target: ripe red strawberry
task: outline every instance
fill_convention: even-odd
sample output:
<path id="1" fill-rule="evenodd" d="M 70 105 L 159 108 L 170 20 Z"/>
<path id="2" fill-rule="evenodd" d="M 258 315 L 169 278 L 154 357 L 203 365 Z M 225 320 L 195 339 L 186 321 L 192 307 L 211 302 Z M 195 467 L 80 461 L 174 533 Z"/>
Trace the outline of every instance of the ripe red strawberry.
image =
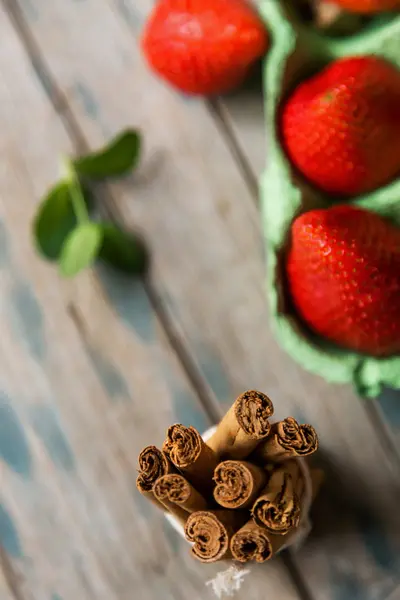
<path id="1" fill-rule="evenodd" d="M 341 346 L 374 356 L 385 356 L 400 353 L 400 230 L 376 214 L 359 208 L 341 205 L 328 209 L 310 211 L 297 218 L 292 225 L 292 240 L 287 259 L 287 270 L 289 290 L 296 310 L 313 331 Z"/>
<path id="2" fill-rule="evenodd" d="M 400 0 L 335 0 L 336 3 L 347 10 L 358 13 L 376 13 L 385 11 L 398 10 L 400 9 Z"/>
<path id="3" fill-rule="evenodd" d="M 358 195 L 372 190 L 387 183 L 400 173 L 400 70 L 381 58 L 370 56 L 345 58 L 335 61 L 320 73 L 299 85 L 283 107 L 282 126 L 283 140 L 289 156 L 295 165 L 314 185 L 331 194 L 344 195 Z"/>
<path id="4" fill-rule="evenodd" d="M 224 93 L 238 86 L 245 78 L 251 65 L 267 51 L 268 37 L 266 30 L 259 17 L 246 0 L 159 0 L 145 28 L 142 39 L 142 49 L 149 64 L 160 76 L 179 89 L 190 94 L 212 95 Z"/>

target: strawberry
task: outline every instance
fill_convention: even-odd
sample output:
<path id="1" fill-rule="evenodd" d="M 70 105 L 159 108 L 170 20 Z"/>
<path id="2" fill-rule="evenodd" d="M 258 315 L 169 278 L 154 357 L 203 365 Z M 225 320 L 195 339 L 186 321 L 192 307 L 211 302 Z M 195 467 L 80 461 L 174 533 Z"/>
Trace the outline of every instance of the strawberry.
<path id="1" fill-rule="evenodd" d="M 268 35 L 259 17 L 250 5 L 244 0 L 159 0 L 154 9 L 145 28 L 142 38 L 142 49 L 149 64 L 160 76 L 182 91 L 191 94 L 212 95 L 224 93 L 240 85 L 245 78 L 252 64 L 266 53 L 268 42 Z"/>
<path id="2" fill-rule="evenodd" d="M 400 352 L 400 230 L 377 214 L 348 205 L 339 205 L 328 209 L 313 210 L 298 217 L 292 225 L 292 237 L 286 263 L 289 289 L 294 306 L 302 320 L 315 332 L 341 346 L 374 356 L 389 356 Z"/>
<path id="3" fill-rule="evenodd" d="M 400 9 L 400 0 L 335 0 L 336 3 L 345 9 L 352 12 L 369 14 L 367 13 L 376 13 L 385 11 L 398 10 Z"/>
<path id="4" fill-rule="evenodd" d="M 387 183 L 400 172 L 400 71 L 393 65 L 378 57 L 366 56 L 339 59 L 331 64 L 320 73 L 300 84 L 283 107 L 282 122 L 283 143 L 292 162 L 314 185 L 331 194 L 344 195 L 355 195 L 365 193 Z"/>

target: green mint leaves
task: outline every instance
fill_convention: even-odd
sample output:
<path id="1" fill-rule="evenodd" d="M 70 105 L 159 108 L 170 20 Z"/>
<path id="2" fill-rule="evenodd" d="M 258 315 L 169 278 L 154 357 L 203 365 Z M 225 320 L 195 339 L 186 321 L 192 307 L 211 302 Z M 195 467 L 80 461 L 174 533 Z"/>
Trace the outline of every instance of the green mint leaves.
<path id="1" fill-rule="evenodd" d="M 143 243 L 139 237 L 121 229 L 115 224 L 108 222 L 97 222 L 90 218 L 90 195 L 83 182 L 124 175 L 136 166 L 140 157 L 141 141 L 140 135 L 135 131 L 128 130 L 120 134 L 101 150 L 73 160 L 67 159 L 64 163 L 64 177 L 48 193 L 41 202 L 33 224 L 33 233 L 36 247 L 43 257 L 50 261 L 57 262 L 61 275 L 71 277 L 90 266 L 98 259 L 102 260 L 118 270 L 134 274 L 143 272 L 147 265 L 147 253 Z"/>
<path id="2" fill-rule="evenodd" d="M 108 177 L 115 177 L 123 175 L 136 167 L 140 156 L 141 146 L 141 139 L 139 134 L 134 131 L 125 131 L 112 140 L 110 144 L 99 151 L 74 160 L 73 165 L 78 175 L 88 177 L 92 179 L 102 179 Z"/>
<path id="3" fill-rule="evenodd" d="M 60 272 L 63 276 L 68 277 L 75 275 L 85 268 L 90 266 L 96 259 L 99 253 L 102 244 L 103 234 L 101 226 L 97 223 L 90 221 L 80 224 L 69 234 L 63 246 L 59 260 L 59 264 Z"/>
<path id="4" fill-rule="evenodd" d="M 128 273 L 139 273 L 145 271 L 147 264 L 147 254 L 145 246 L 141 239 L 137 236 L 134 237 L 130 234 L 120 229 L 113 224 L 105 222 L 101 224 L 103 238 L 99 256 L 106 263 L 117 268 L 121 271 Z"/>
<path id="5" fill-rule="evenodd" d="M 38 211 L 34 220 L 33 229 L 36 246 L 43 256 L 49 260 L 58 260 L 65 240 L 77 225 L 77 220 L 73 208 L 68 182 L 62 181 L 53 187 L 42 201 Z"/>

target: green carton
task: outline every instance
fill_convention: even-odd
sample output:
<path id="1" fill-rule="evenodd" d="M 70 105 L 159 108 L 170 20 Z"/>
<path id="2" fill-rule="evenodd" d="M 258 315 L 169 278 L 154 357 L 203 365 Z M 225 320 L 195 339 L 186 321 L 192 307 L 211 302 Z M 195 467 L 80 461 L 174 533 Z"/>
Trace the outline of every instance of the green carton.
<path id="1" fill-rule="evenodd" d="M 263 0 L 260 9 L 271 34 L 272 46 L 267 56 L 264 69 L 265 109 L 269 147 L 268 165 L 262 177 L 261 186 L 262 217 L 268 261 L 267 288 L 274 332 L 283 348 L 306 369 L 325 378 L 329 382 L 353 384 L 360 395 L 367 397 L 376 397 L 385 386 L 400 389 L 400 356 L 379 359 L 345 350 L 312 335 L 304 329 L 292 311 L 285 295 L 283 280 L 282 260 L 293 219 L 301 212 L 318 207 L 328 207 L 334 200 L 313 188 L 294 171 L 280 143 L 278 127 L 280 101 L 298 82 L 338 57 L 371 54 L 382 56 L 400 67 L 400 15 L 390 15 L 377 18 L 358 34 L 343 38 L 334 38 L 322 35 L 300 20 L 295 11 L 296 0 Z M 388 185 L 372 193 L 347 200 L 346 202 L 374 211 L 400 224 L 400 177 Z"/>

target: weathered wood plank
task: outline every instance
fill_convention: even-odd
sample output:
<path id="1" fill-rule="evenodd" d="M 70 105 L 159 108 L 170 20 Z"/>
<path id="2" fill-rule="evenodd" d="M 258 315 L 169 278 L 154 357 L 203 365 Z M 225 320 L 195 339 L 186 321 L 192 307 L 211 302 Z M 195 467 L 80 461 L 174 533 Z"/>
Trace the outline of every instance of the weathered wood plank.
<path id="1" fill-rule="evenodd" d="M 0 600 L 20 600 L 14 597 L 9 586 L 4 573 L 5 567 L 2 560 L 1 553 L 2 555 L 2 549 L 0 545 Z M 1 518 L 1 512 L 0 514 L 0 520 Z"/>
<path id="2" fill-rule="evenodd" d="M 265 168 L 268 154 L 268 145 L 264 117 L 264 103 L 262 89 L 261 65 L 259 71 L 254 74 L 244 88 L 231 95 L 220 98 L 216 101 L 220 113 L 228 129 L 235 140 L 237 145 L 242 153 L 247 166 L 254 179 L 258 180 Z M 256 6 L 261 4 L 262 0 L 250 0 Z"/>
<path id="3" fill-rule="evenodd" d="M 397 587 L 387 598 L 386 600 L 400 600 L 400 587 Z"/>
<path id="4" fill-rule="evenodd" d="M 170 315 L 214 393 L 222 400 L 251 386 L 267 390 L 276 403 L 278 416 L 290 413 L 314 424 L 320 433 L 322 447 L 339 476 L 330 478 L 324 524 L 334 522 L 337 530 L 325 538 L 316 539 L 297 559 L 316 598 L 335 600 L 351 593 L 365 600 L 373 600 L 392 589 L 399 573 L 399 520 L 396 497 L 399 487 L 398 470 L 392 456 L 386 453 L 362 404 L 347 388 L 327 386 L 324 382 L 303 372 L 281 352 L 267 329 L 268 315 L 263 291 L 264 269 L 259 219 L 252 200 L 214 121 L 199 100 L 183 99 L 157 81 L 148 73 L 128 32 L 127 21 L 115 13 L 116 3 L 90 0 L 81 3 L 35 0 L 39 16 L 30 26 L 45 59 L 91 144 L 96 145 L 107 134 L 129 123 L 139 124 L 144 131 L 147 151 L 141 170 L 132 180 L 114 187 L 118 208 L 123 210 L 127 222 L 139 224 L 146 232 L 153 248 L 154 268 L 153 281 L 170 311 Z M 132 33 L 138 31 L 151 2 L 139 0 L 131 9 Z"/>
<path id="5" fill-rule="evenodd" d="M 250 184 L 257 183 L 264 170 L 268 156 L 268 145 L 263 116 L 264 110 L 260 81 L 260 85 L 249 84 L 249 87 L 240 90 L 229 96 L 214 100 L 212 104 L 216 106 L 220 117 L 223 121 L 228 135 L 232 138 L 240 153 L 246 171 L 250 176 Z M 254 194 L 254 200 L 257 201 L 257 194 Z"/>
<path id="6" fill-rule="evenodd" d="M 5 581 L 0 574 L 0 599 L 3 600 L 14 600 L 10 590 L 9 589 Z"/>
<path id="7" fill-rule="evenodd" d="M 263 115 L 264 109 L 261 88 L 261 70 L 256 70 L 252 75 L 248 83 L 244 89 L 215 100 L 212 103 L 217 109 L 225 124 L 228 133 L 236 142 L 243 157 L 258 179 L 265 167 L 267 154 L 267 143 Z M 143 13 L 135 0 L 113 0 L 117 12 L 135 34 L 139 35 L 143 22 Z M 262 0 L 254 0 L 254 4 L 258 4 Z"/>
<path id="8" fill-rule="evenodd" d="M 204 429 L 210 422 L 171 349 L 141 283 L 120 278 L 105 271 L 87 272 L 71 283 L 61 282 L 53 269 L 34 256 L 29 230 L 38 198 L 57 175 L 59 153 L 71 151 L 70 142 L 38 79 L 34 78 L 29 61 L 4 10 L 0 9 L 1 50 L 0 57 L 0 107 L 2 164 L 0 170 L 0 397 L 0 538 L 18 578 L 23 600 L 56 600 L 78 598 L 84 600 L 128 600 L 140 593 L 140 600 L 197 598 L 212 599 L 211 590 L 203 585 L 220 567 L 205 568 L 191 560 L 186 542 L 177 537 L 164 518 L 135 492 L 136 456 L 144 444 L 161 443 L 167 425 L 178 420 Z M 285 600 L 294 600 L 298 597 L 280 563 L 257 571 L 245 591 L 250 599 L 259 599 L 261 582 L 266 594 L 276 593 Z"/>
<path id="9" fill-rule="evenodd" d="M 388 429 L 391 429 L 394 436 L 398 438 L 400 437 L 400 391 L 396 390 L 390 390 L 388 389 L 383 392 L 379 399 L 374 402 L 375 405 L 382 415 L 385 421 L 388 425 Z"/>

